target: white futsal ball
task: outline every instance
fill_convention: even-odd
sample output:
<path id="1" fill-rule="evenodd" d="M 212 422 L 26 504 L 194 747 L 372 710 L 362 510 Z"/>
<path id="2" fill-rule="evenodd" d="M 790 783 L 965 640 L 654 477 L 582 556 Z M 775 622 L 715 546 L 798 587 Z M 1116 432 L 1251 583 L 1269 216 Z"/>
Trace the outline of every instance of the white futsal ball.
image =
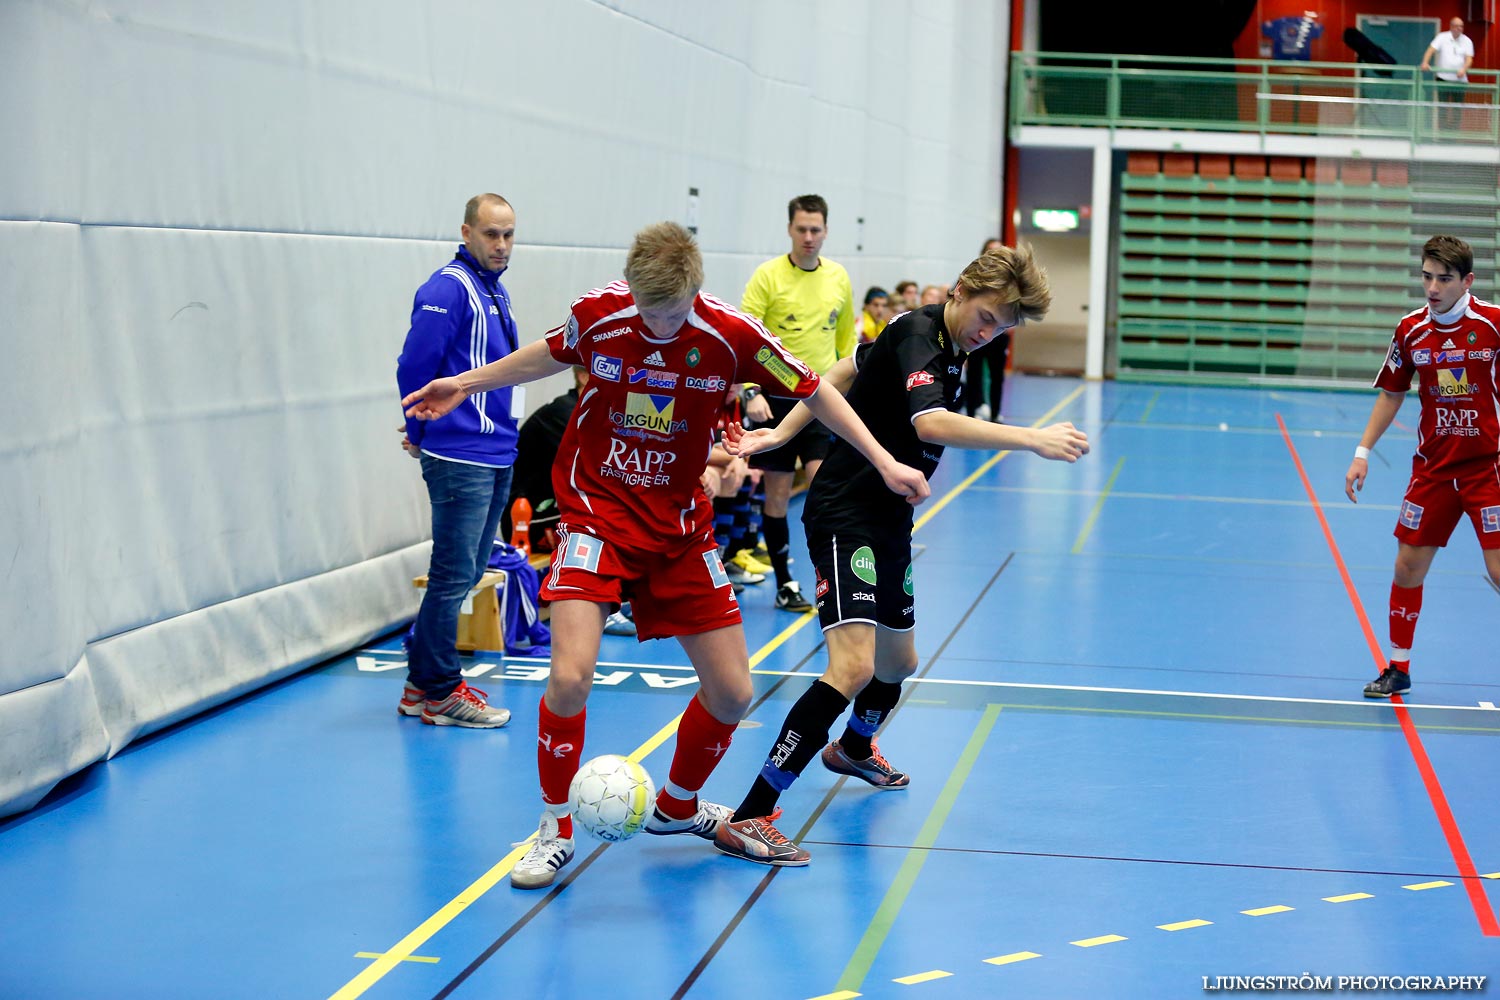
<path id="1" fill-rule="evenodd" d="M 583 764 L 572 780 L 569 791 L 569 801 L 574 822 L 596 838 L 609 842 L 619 842 L 630 838 L 642 829 L 654 806 L 656 791 L 651 777 L 640 764 L 617 755 L 604 755 L 592 759 Z"/>

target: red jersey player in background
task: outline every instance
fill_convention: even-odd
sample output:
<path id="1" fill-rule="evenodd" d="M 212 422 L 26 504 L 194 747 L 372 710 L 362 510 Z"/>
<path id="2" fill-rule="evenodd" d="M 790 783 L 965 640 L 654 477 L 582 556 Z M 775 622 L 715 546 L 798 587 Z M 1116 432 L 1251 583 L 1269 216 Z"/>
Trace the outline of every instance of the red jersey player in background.
<path id="1" fill-rule="evenodd" d="M 559 544 L 539 593 L 552 603 L 552 666 L 539 714 L 537 759 L 544 809 L 535 842 L 511 872 L 512 885 L 528 889 L 546 887 L 574 854 L 567 790 L 583 754 L 585 715 L 606 616 L 622 601 L 631 600 L 640 640 L 676 636 L 702 682 L 680 720 L 673 762 L 645 830 L 655 834 L 689 833 L 711 841 L 733 810 L 698 799 L 754 693 L 739 608 L 713 538 L 713 508 L 700 485 L 727 386 L 749 380 L 773 394 L 803 400 L 815 416 L 868 457 L 891 490 L 918 504 L 930 493 L 922 472 L 897 462 L 873 437 L 837 390 L 822 391 L 819 378 L 755 320 L 701 291 L 702 256 L 686 228 L 661 222 L 638 233 L 627 256 L 623 280 L 589 292 L 573 303 L 566 323 L 500 361 L 431 383 L 403 399 L 409 417 L 436 420 L 472 394 L 545 377 L 582 364 L 591 376 L 565 433 L 552 473 L 559 512 Z"/>
<path id="2" fill-rule="evenodd" d="M 1433 236 L 1423 247 L 1421 264 L 1426 306 L 1403 317 L 1396 329 L 1386 361 L 1374 384 L 1381 390 L 1346 476 L 1346 494 L 1353 502 L 1368 473 L 1367 456 L 1394 419 L 1415 376 L 1419 385 L 1421 416 L 1411 475 L 1394 533 L 1399 542 L 1390 601 L 1390 661 L 1379 677 L 1364 687 L 1365 697 L 1387 697 L 1410 690 L 1409 661 L 1425 578 L 1437 550 L 1446 544 L 1463 513 L 1474 523 L 1490 580 L 1500 587 L 1500 367 L 1500 307 L 1472 297 L 1473 251 L 1467 243 L 1452 236 Z"/>

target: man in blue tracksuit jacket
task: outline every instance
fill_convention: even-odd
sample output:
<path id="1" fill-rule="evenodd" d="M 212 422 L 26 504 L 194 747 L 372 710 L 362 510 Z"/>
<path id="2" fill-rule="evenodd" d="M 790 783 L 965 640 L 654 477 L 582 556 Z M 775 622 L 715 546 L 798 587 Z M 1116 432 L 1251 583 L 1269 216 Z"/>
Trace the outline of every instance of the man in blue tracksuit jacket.
<path id="1" fill-rule="evenodd" d="M 485 693 L 469 687 L 462 677 L 456 645 L 457 623 L 464 600 L 485 571 L 508 496 L 518 433 L 510 388 L 474 395 L 441 421 L 407 420 L 405 448 L 420 461 L 431 504 L 433 544 L 427 586 L 408 644 L 408 678 L 398 711 L 432 724 L 495 729 L 510 720 L 509 710 L 488 705 Z M 461 231 L 463 242 L 453 261 L 436 271 L 418 290 L 396 376 L 401 397 L 437 378 L 460 373 L 506 356 L 518 348 L 518 335 L 507 292 L 499 279 L 509 264 L 516 219 L 511 205 L 497 194 L 481 194 L 468 201 Z"/>

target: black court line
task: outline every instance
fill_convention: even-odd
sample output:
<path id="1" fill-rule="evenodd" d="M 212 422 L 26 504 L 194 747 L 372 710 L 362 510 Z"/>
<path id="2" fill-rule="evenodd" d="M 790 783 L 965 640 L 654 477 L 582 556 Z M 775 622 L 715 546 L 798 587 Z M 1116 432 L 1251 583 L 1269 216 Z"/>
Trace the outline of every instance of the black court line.
<path id="1" fill-rule="evenodd" d="M 962 855 L 1016 857 L 1062 860 L 1097 861 L 1173 866 L 1218 868 L 1252 871 L 1275 871 L 1463 880 L 1471 877 L 1451 872 L 1424 872 L 1357 869 L 1288 865 L 1274 865 L 1164 858 L 1153 858 L 972 848 L 936 847 L 917 848 L 913 845 L 835 841 L 808 840 L 804 843 L 821 846 L 908 851 L 921 849 L 929 852 Z M 1474 875 L 1474 879 L 1485 879 L 1485 875 Z"/>
<path id="2" fill-rule="evenodd" d="M 548 891 L 543 898 L 513 924 L 433 996 L 432 1000 L 443 1000 L 448 997 L 504 945 L 514 937 L 576 878 L 580 875 L 612 845 L 602 842 L 594 851 Z"/>
<path id="3" fill-rule="evenodd" d="M 587 858 L 575 867 L 561 880 L 536 904 L 512 924 L 433 997 L 433 1000 L 443 1000 L 465 981 L 559 896 L 570 884 L 612 845 L 602 842 Z M 789 680 L 790 676 L 781 676 L 752 705 L 746 713 L 747 718 Z M 800 671 L 823 647 L 822 640 L 793 666 L 793 671 Z"/>
<path id="4" fill-rule="evenodd" d="M 704 953 L 672 996 L 670 1000 L 681 1000 L 696 982 L 738 927 L 781 869 L 773 865 Z M 1013 561 L 1015 553 L 1010 552 L 945 637 L 940 645 L 914 678 L 919 679 L 926 676 L 934 664 L 940 660 L 949 644 L 966 623 L 998 579 Z M 847 777 L 840 777 L 829 789 L 793 839 L 800 844 L 847 781 Z M 906 687 L 886 721 L 886 725 L 906 703 L 915 689 L 915 685 Z"/>

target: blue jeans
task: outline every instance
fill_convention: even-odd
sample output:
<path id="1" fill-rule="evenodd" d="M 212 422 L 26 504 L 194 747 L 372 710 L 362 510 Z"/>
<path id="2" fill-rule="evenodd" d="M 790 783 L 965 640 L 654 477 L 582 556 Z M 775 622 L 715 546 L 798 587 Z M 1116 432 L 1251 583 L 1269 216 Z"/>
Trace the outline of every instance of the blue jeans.
<path id="1" fill-rule="evenodd" d="M 497 529 L 509 495 L 512 469 L 485 467 L 444 460 L 423 454 L 420 459 L 431 503 L 433 543 L 428 582 L 408 645 L 408 680 L 434 702 L 447 697 L 461 682 L 459 657 L 456 647 L 457 624 L 465 597 L 486 571 Z"/>

